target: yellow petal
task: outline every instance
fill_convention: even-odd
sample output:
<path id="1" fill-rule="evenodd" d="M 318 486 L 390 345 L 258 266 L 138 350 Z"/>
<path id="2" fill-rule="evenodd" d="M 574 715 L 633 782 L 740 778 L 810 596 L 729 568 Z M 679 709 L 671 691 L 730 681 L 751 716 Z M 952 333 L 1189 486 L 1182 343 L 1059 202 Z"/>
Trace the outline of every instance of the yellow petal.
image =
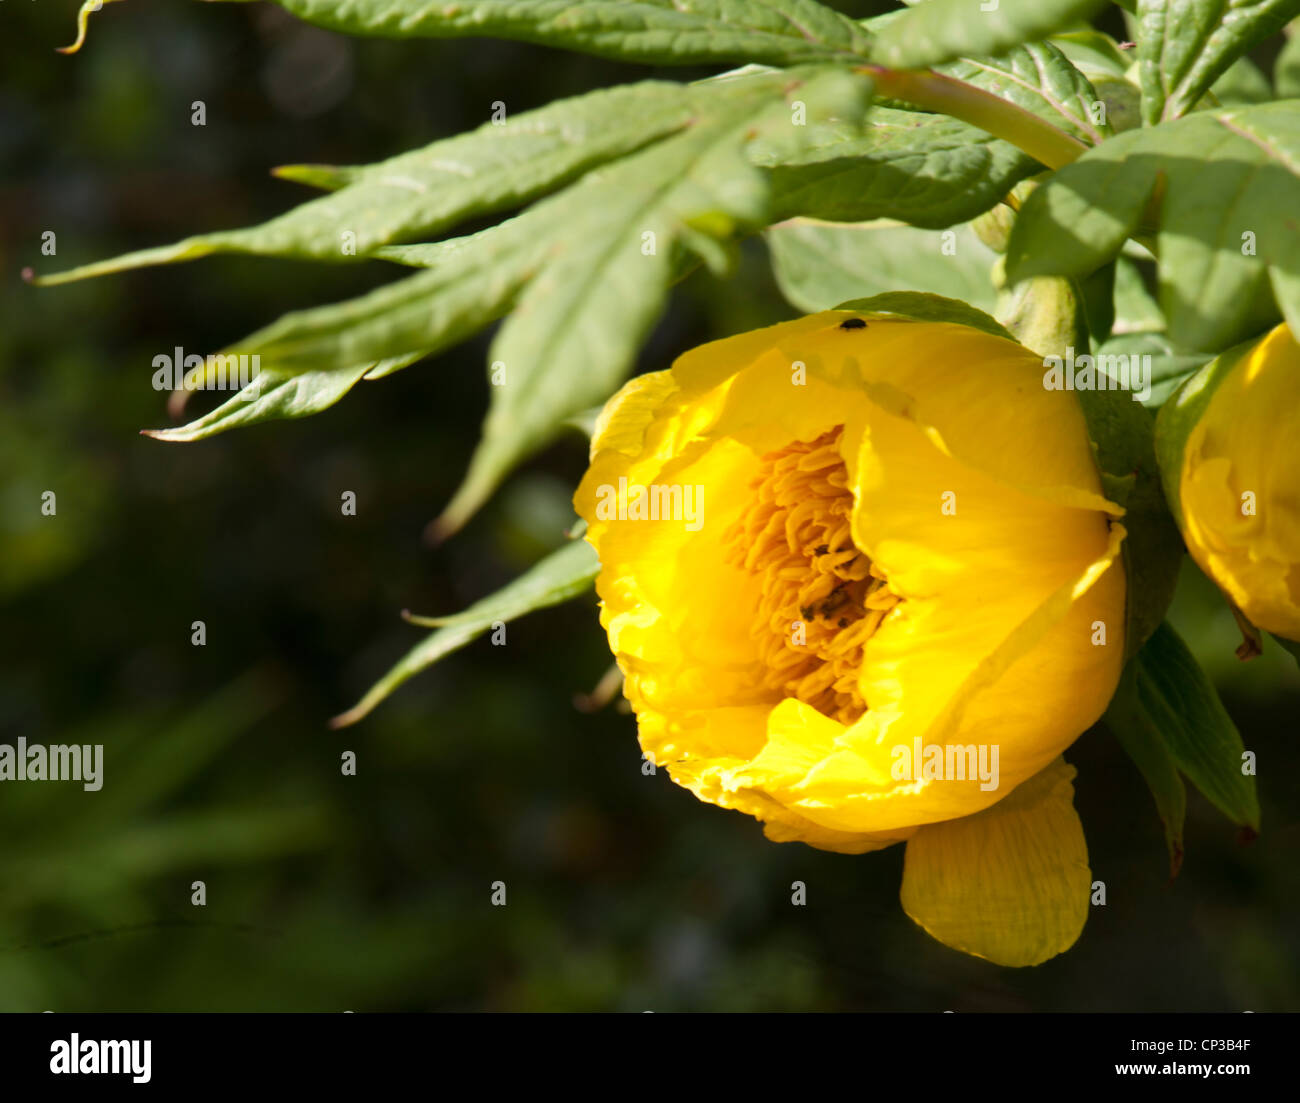
<path id="1" fill-rule="evenodd" d="M 668 768 L 673 781 L 687 789 L 700 799 L 723 808 L 745 812 L 763 823 L 765 835 L 774 842 L 800 842 L 818 849 L 847 854 L 860 854 L 884 848 L 909 839 L 916 829 L 910 827 L 888 832 L 868 833 L 842 832 L 827 828 L 804 817 L 757 789 L 727 788 L 721 783 L 729 760 L 716 759 L 711 761 L 669 763 Z M 741 760 L 731 760 L 733 765 L 740 765 Z"/>
<path id="2" fill-rule="evenodd" d="M 1101 716 L 1116 685 L 1123 655 L 1122 623 L 1124 580 L 1118 555 L 1125 531 L 1116 523 L 1103 552 L 1057 588 L 1003 635 L 970 652 L 971 637 L 919 637 L 903 650 L 896 665 L 878 677 L 902 687 L 897 703 L 871 702 L 871 710 L 850 729 L 825 718 L 819 726 L 805 722 L 802 702 L 786 701 L 769 715 L 766 744 L 745 767 L 727 774 L 728 784 L 763 790 L 800 815 L 827 828 L 852 833 L 878 833 L 970 815 L 1008 797 L 1009 792 L 1040 771 Z M 924 746 L 997 747 L 997 787 L 988 790 L 979 778 L 905 781 L 892 778 L 895 747 L 911 747 L 918 737 Z M 1111 632 L 1105 645 L 1091 645 L 1095 622 L 1110 619 Z"/>
<path id="3" fill-rule="evenodd" d="M 1300 464 L 1300 346 L 1285 325 L 1280 325 L 1244 354 L 1221 382 L 1186 443 L 1179 495 L 1189 552 L 1254 624 L 1289 639 L 1300 639 L 1300 490 L 1295 477 Z"/>
<path id="4" fill-rule="evenodd" d="M 973 816 L 921 828 L 907 844 L 901 898 L 905 912 L 933 937 L 953 948 L 1007 966 L 1037 965 L 1068 949 L 1077 940 L 1087 918 L 1091 881 L 1083 830 L 1073 806 L 1073 768 L 1059 758 L 996 805 Z"/>

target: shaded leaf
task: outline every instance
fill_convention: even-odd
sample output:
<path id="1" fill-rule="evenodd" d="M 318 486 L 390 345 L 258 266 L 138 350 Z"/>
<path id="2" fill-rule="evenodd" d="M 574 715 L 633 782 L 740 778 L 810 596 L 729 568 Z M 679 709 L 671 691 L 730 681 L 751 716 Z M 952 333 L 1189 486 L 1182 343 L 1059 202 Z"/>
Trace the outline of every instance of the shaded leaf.
<path id="1" fill-rule="evenodd" d="M 1139 701 L 1137 691 L 1137 664 L 1133 662 L 1126 665 L 1120 685 L 1104 716 L 1106 724 L 1142 774 L 1155 802 L 1163 827 L 1169 856 L 1171 877 L 1176 876 L 1181 866 L 1184 852 L 1183 837 L 1186 808 L 1186 790 L 1175 759 L 1161 734 Z"/>
<path id="2" fill-rule="evenodd" d="M 777 282 L 788 301 L 808 313 L 829 309 L 846 299 L 861 298 L 889 291 L 921 291 L 961 300 L 990 312 L 996 298 L 989 271 L 996 257 L 967 227 L 946 231 L 925 230 L 892 222 L 837 224 L 798 219 L 772 227 L 766 234 Z"/>
<path id="3" fill-rule="evenodd" d="M 1137 264 L 1121 255 L 1116 262 L 1114 286 L 1114 317 L 1111 331 L 1112 337 L 1163 330 L 1166 324 L 1164 317 L 1155 300 L 1148 292 Z"/>
<path id="4" fill-rule="evenodd" d="M 1206 798 L 1234 823 L 1259 831 L 1260 813 L 1253 775 L 1243 773 L 1244 746 L 1240 734 L 1224 708 L 1215 689 L 1177 633 L 1167 623 L 1158 628 L 1137 657 L 1137 701 L 1159 733 L 1179 768 Z"/>
<path id="5" fill-rule="evenodd" d="M 1289 25 L 1287 29 L 1287 39 L 1275 62 L 1273 77 L 1274 88 L 1277 98 L 1289 98 L 1300 97 L 1300 21 Z"/>
<path id="6" fill-rule="evenodd" d="M 1060 33 L 1052 36 L 1051 43 L 1061 50 L 1072 63 L 1091 79 L 1094 74 L 1103 73 L 1118 77 L 1125 77 L 1129 63 L 1113 38 L 1105 33 L 1089 28 Z"/>
<path id="7" fill-rule="evenodd" d="M 1274 641 L 1290 654 L 1300 665 L 1300 641 L 1293 641 L 1270 634 Z"/>
<path id="8" fill-rule="evenodd" d="M 1274 98 L 1271 84 L 1261 69 L 1246 57 L 1241 57 L 1231 64 L 1209 89 L 1203 102 L 1227 106 L 1268 102 Z"/>
<path id="9" fill-rule="evenodd" d="M 1157 332 L 1135 332 L 1114 335 L 1096 350 L 1098 357 L 1137 356 L 1149 356 L 1151 392 L 1143 404 L 1149 408 L 1159 408 L 1183 381 L 1209 361 L 1211 355 L 1204 353 L 1179 353 L 1165 334 Z"/>
<path id="10" fill-rule="evenodd" d="M 835 309 L 850 310 L 868 314 L 874 313 L 896 315 L 920 321 L 949 322 L 967 326 L 1014 341 L 1015 337 L 988 314 L 962 301 L 928 293 L 899 291 L 881 294 L 862 299 L 856 299 L 835 305 Z"/>

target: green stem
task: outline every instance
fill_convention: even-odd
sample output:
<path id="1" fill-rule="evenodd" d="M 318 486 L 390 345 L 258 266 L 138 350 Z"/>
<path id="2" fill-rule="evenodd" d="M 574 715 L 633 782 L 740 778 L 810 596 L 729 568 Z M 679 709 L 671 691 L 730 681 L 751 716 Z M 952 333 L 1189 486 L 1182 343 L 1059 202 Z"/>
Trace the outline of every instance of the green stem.
<path id="1" fill-rule="evenodd" d="M 1014 103 L 965 82 L 927 70 L 895 70 L 877 66 L 865 66 L 861 69 L 872 78 L 878 92 L 886 96 L 913 104 L 920 108 L 943 113 L 980 128 L 998 138 L 1006 140 L 1051 169 L 1057 169 L 1073 161 L 1088 149 L 1088 145 Z"/>

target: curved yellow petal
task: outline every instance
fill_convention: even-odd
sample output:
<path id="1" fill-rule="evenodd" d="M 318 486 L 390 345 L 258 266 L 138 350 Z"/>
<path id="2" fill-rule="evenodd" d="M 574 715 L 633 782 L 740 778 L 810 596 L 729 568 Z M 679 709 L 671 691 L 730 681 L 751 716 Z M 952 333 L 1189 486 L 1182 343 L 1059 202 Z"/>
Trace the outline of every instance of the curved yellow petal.
<path id="1" fill-rule="evenodd" d="M 972 816 L 919 829 L 907 845 L 901 894 L 904 911 L 929 934 L 952 948 L 1007 966 L 1037 965 L 1070 948 L 1078 938 L 1088 915 L 1091 879 L 1083 830 L 1073 806 L 1073 768 L 1059 758 L 991 808 Z"/>
<path id="2" fill-rule="evenodd" d="M 884 832 L 966 816 L 992 805 L 1046 766 L 1101 716 L 1118 681 L 1123 653 L 1124 578 L 1118 556 L 1124 532 L 1116 523 L 1101 555 L 1057 588 L 1000 639 L 985 641 L 959 637 L 954 647 L 937 634 L 922 632 L 891 669 L 873 671 L 894 698 L 878 702 L 868 695 L 871 710 L 849 729 L 828 719 L 820 726 L 789 722 L 801 702 L 786 701 L 769 715 L 766 744 L 742 769 L 729 772 L 730 785 L 762 789 L 799 814 L 830 829 L 849 832 Z M 995 767 L 986 777 L 968 769 L 963 780 L 894 777 L 900 747 L 912 755 L 919 739 L 921 746 L 964 751 L 956 760 Z M 869 668 L 875 667 L 874 640 L 868 646 Z M 1093 644 L 1108 620 L 1106 643 Z"/>
<path id="3" fill-rule="evenodd" d="M 1254 624 L 1286 638 L 1300 639 L 1300 441 L 1300 345 L 1286 326 L 1281 324 L 1244 355 L 1220 382 L 1200 420 L 1187 437 L 1179 490 L 1186 542 L 1192 556 Z"/>

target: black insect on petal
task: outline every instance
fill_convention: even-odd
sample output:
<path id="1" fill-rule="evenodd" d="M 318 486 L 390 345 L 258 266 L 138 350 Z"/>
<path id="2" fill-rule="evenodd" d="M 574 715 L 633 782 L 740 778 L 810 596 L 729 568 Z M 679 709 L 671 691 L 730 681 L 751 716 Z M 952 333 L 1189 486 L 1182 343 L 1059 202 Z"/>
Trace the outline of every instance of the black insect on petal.
<path id="1" fill-rule="evenodd" d="M 863 319 L 857 318 L 850 318 L 841 323 L 839 328 L 843 330 L 851 330 L 867 328 L 867 324 Z"/>

